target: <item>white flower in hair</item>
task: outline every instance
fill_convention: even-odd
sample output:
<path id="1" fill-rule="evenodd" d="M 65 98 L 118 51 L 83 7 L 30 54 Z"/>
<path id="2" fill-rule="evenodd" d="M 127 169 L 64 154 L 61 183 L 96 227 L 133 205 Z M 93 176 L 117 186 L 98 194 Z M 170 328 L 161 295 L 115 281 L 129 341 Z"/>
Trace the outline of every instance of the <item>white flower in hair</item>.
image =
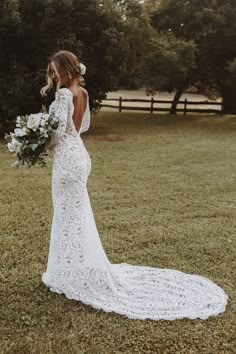
<path id="1" fill-rule="evenodd" d="M 83 63 L 79 63 L 78 68 L 79 73 L 82 75 L 84 75 L 86 72 L 86 67 Z"/>

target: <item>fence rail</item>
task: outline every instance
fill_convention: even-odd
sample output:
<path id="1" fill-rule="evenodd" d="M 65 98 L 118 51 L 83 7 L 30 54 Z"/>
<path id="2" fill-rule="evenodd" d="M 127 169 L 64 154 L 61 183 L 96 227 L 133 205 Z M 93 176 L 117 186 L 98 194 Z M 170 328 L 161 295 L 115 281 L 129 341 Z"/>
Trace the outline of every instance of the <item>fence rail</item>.
<path id="1" fill-rule="evenodd" d="M 162 107 L 159 105 L 167 104 L 172 106 L 172 101 L 168 100 L 156 100 L 152 97 L 149 99 L 127 99 L 120 97 L 118 98 L 108 98 L 103 101 L 104 102 L 108 101 L 108 103 L 102 103 L 100 107 L 113 108 L 117 108 L 121 113 L 123 109 L 124 110 L 134 110 L 149 111 L 151 114 L 155 112 L 170 112 L 170 107 Z M 193 101 L 187 99 L 178 101 L 177 112 L 181 112 L 185 115 L 188 113 L 215 113 L 223 115 L 224 109 L 223 102 L 197 101 Z M 125 102 L 133 102 L 146 103 L 150 103 L 150 106 L 131 106 L 121 105 Z M 189 107 L 190 105 L 193 106 L 214 106 L 214 108 L 198 108 Z M 109 101 L 113 101 L 118 102 L 118 105 L 110 104 Z M 183 108 L 178 107 L 179 105 L 183 105 Z M 216 109 L 215 107 L 220 107 Z"/>

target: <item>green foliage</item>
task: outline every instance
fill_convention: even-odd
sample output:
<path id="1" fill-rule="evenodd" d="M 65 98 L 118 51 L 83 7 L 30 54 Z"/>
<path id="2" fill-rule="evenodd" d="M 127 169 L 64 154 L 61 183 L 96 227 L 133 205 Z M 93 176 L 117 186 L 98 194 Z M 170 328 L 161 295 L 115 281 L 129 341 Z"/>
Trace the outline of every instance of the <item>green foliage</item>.
<path id="1" fill-rule="evenodd" d="M 103 5 L 99 0 L 25 0 L 21 1 L 13 0 L 2 0 L 0 14 L 0 116 L 1 120 L 0 127 L 1 134 L 13 127 L 16 115 L 39 112 L 42 103 L 48 105 L 53 96 L 53 92 L 47 101 L 42 101 L 39 90 L 45 83 L 45 73 L 48 57 L 54 52 L 60 49 L 72 50 L 88 68 L 85 78 L 91 100 L 90 104 L 94 111 L 98 108 L 99 100 L 105 97 L 105 93 L 115 88 L 117 84 L 119 71 L 123 60 L 120 54 L 123 50 L 124 22 L 118 10 L 112 5 L 112 1 L 106 0 Z"/>
<path id="2" fill-rule="evenodd" d="M 168 91 L 170 92 L 179 87 L 183 81 L 187 80 L 190 72 L 195 68 L 195 46 L 193 41 L 185 41 L 181 39 L 177 39 L 173 34 L 162 34 L 162 35 L 157 36 L 155 43 L 153 40 L 153 49 L 146 59 L 146 63 L 143 74 L 145 85 L 149 91 L 162 90 Z"/>
<path id="3" fill-rule="evenodd" d="M 146 60 L 148 53 L 151 53 L 153 49 L 153 37 L 155 37 L 155 30 L 151 27 L 149 16 L 142 2 L 137 0 L 113 0 L 113 3 L 116 4 L 116 8 L 119 9 L 121 17 L 123 18 L 125 24 L 124 29 L 124 33 L 121 52 L 122 62 L 120 68 L 118 87 L 135 88 L 139 88 L 143 83 L 143 71 L 146 64 Z"/>
<path id="4" fill-rule="evenodd" d="M 232 0 L 213 0 L 191 1 L 181 0 L 177 1 L 173 0 L 160 1 L 160 5 L 155 12 L 151 14 L 152 23 L 157 32 L 160 34 L 166 33 L 170 31 L 174 34 L 176 38 L 186 41 L 191 40 L 195 45 L 195 66 L 187 68 L 188 72 L 188 84 L 198 84 L 199 88 L 202 92 L 212 90 L 222 95 L 227 74 L 225 70 L 226 62 L 236 57 L 236 49 L 235 45 L 236 41 L 236 3 Z M 182 65 L 187 65 L 184 61 Z"/>

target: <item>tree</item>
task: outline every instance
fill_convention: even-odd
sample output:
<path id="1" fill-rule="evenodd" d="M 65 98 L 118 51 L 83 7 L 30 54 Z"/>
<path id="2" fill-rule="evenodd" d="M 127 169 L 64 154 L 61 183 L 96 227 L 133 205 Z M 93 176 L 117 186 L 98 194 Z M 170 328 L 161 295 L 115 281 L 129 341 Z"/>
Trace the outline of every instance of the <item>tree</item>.
<path id="1" fill-rule="evenodd" d="M 195 44 L 191 41 L 185 41 L 180 39 L 176 39 L 175 35 L 171 34 L 164 34 L 157 36 L 153 42 L 152 53 L 147 56 L 143 76 L 144 83 L 147 90 L 153 93 L 156 90 L 162 90 L 170 92 L 177 89 L 176 95 L 172 104 L 171 113 L 176 113 L 176 107 L 180 97 L 184 89 L 190 80 L 189 73 L 195 69 Z"/>
<path id="2" fill-rule="evenodd" d="M 5 131 L 13 128 L 16 116 L 20 114 L 33 113 L 40 110 L 42 103 L 48 104 L 52 96 L 43 102 L 39 92 L 45 81 L 45 72 L 48 57 L 54 52 L 60 49 L 70 50 L 78 55 L 79 59 L 87 65 L 86 81 L 91 100 L 90 105 L 95 111 L 98 107 L 100 99 L 104 98 L 107 92 L 116 87 L 119 77 L 120 67 L 124 61 L 120 55 L 123 49 L 124 30 L 125 24 L 112 0 L 99 1 L 97 0 L 2 0 L 0 11 L 0 113 L 1 120 L 0 132 L 3 136 Z"/>
<path id="3" fill-rule="evenodd" d="M 209 93 L 217 93 L 222 95 L 225 102 L 225 108 L 226 112 L 236 112 L 236 108 L 229 97 L 229 92 L 236 89 L 233 82 L 230 83 L 230 74 L 226 69 L 226 63 L 236 57 L 236 29 L 235 25 L 236 21 L 236 6 L 235 1 L 231 0 L 195 0 L 191 1 L 185 0 L 181 0 L 177 1 L 173 0 L 161 0 L 159 6 L 155 12 L 150 15 L 152 23 L 158 34 L 162 35 L 171 32 L 178 40 L 191 41 L 195 44 L 195 66 L 189 67 L 188 76 L 188 80 L 183 80 L 183 85 L 179 86 L 174 83 L 177 90 L 176 97 L 180 97 L 184 90 L 190 85 L 198 83 L 199 91 Z M 176 112 L 176 99 L 172 107 L 172 112 Z"/>
<path id="4" fill-rule="evenodd" d="M 122 48 L 120 52 L 120 56 L 122 59 L 119 76 L 118 87 L 135 88 L 139 88 L 143 84 L 142 73 L 148 54 L 152 52 L 153 39 L 156 35 L 156 32 L 151 25 L 149 16 L 142 1 L 134 0 L 113 0 L 113 3 L 120 12 L 120 15 L 123 20 L 124 26 L 124 30 L 122 44 Z"/>
<path id="5" fill-rule="evenodd" d="M 235 58 L 231 61 L 227 62 L 227 64 L 225 68 L 226 73 L 225 74 L 222 92 L 223 92 L 224 102 L 223 100 L 224 106 L 224 113 L 228 114 L 236 112 L 236 101 L 235 97 L 236 81 L 236 58 Z"/>

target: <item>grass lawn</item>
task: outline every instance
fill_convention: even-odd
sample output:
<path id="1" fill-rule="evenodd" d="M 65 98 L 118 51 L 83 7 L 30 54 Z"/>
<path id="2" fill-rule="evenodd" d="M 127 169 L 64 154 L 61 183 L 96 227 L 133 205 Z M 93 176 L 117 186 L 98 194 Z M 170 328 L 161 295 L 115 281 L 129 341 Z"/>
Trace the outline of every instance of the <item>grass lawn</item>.
<path id="1" fill-rule="evenodd" d="M 105 112 L 93 116 L 90 132 L 81 135 L 92 159 L 92 170 L 88 182 L 88 189 L 96 222 L 104 248 L 110 260 L 115 263 L 123 262 L 162 268 L 171 268 L 208 277 L 224 289 L 230 298 L 225 313 L 207 320 L 144 321 L 140 320 L 130 320 L 121 315 L 96 310 L 75 300 L 68 300 L 62 295 L 51 293 L 41 281 L 41 275 L 46 270 L 52 213 L 51 196 L 51 155 L 47 168 L 15 169 L 9 165 L 15 160 L 8 152 L 0 152 L 0 222 L 1 272 L 0 353 L 25 354 L 41 353 L 66 354 L 99 353 L 113 354 L 153 353 L 168 354 L 203 354 L 236 353 L 236 117 L 200 116 L 172 116 L 131 113 L 111 113 Z M 0 150 L 4 147 L 5 141 L 1 141 Z"/>

